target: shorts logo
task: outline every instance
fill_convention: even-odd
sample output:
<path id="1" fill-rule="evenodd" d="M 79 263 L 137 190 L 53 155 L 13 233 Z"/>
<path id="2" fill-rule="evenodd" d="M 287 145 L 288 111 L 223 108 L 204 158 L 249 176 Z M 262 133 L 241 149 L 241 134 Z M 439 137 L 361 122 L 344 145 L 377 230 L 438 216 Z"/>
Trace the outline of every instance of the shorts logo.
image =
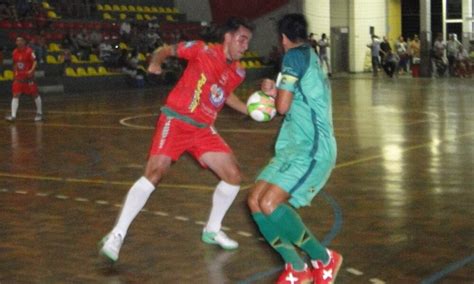
<path id="1" fill-rule="evenodd" d="M 217 107 L 221 106 L 224 103 L 225 99 L 224 92 L 221 87 L 220 88 L 217 84 L 213 84 L 211 87 L 210 100 L 213 105 Z"/>
<path id="2" fill-rule="evenodd" d="M 163 128 L 160 141 L 159 148 L 160 149 L 162 149 L 166 141 L 167 137 L 169 133 L 170 126 L 172 119 L 170 119 L 168 118 Z"/>

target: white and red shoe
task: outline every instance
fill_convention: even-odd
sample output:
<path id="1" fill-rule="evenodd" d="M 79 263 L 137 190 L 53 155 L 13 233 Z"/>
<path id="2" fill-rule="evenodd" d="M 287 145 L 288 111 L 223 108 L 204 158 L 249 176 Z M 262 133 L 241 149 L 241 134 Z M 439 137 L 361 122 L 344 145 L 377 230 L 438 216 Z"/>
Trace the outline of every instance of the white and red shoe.
<path id="1" fill-rule="evenodd" d="M 324 264 L 318 260 L 310 262 L 313 264 L 313 271 L 314 284 L 332 284 L 335 280 L 339 270 L 343 261 L 343 257 L 338 253 L 334 251 L 327 249 L 330 258 L 328 263 Z"/>
<path id="2" fill-rule="evenodd" d="M 291 264 L 287 263 L 286 265 L 285 263 L 285 268 L 281 275 L 279 277 L 276 283 L 279 284 L 309 284 L 313 283 L 313 276 L 310 270 L 306 264 L 305 265 L 304 270 L 300 271 L 295 271 Z"/>

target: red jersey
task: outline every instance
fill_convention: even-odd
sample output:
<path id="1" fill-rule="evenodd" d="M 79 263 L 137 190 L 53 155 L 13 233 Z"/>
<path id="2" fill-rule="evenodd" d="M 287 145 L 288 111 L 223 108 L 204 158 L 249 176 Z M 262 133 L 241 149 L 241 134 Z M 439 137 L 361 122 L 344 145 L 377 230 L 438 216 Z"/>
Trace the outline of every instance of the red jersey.
<path id="1" fill-rule="evenodd" d="M 212 125 L 216 118 L 218 113 L 222 108 L 226 99 L 245 78 L 245 72 L 238 61 L 228 61 L 225 55 L 221 44 L 217 44 L 210 47 L 201 41 L 191 41 L 187 42 L 180 42 L 177 46 L 177 56 L 188 60 L 188 64 L 182 76 L 167 98 L 166 106 L 178 113 L 188 117 L 197 122 Z"/>
<path id="2" fill-rule="evenodd" d="M 23 47 L 25 48 L 18 48 L 14 49 L 13 54 L 13 63 L 14 69 L 15 79 L 19 80 L 23 80 L 28 78 L 28 72 L 32 67 L 36 59 L 36 58 L 32 49 L 28 47 Z"/>

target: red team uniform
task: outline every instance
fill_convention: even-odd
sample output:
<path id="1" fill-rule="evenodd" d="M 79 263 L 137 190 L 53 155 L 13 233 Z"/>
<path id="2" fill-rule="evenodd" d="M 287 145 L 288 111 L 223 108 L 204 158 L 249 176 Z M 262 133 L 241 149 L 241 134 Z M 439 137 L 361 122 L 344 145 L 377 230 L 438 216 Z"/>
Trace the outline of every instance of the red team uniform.
<path id="1" fill-rule="evenodd" d="M 216 44 L 210 47 L 201 41 L 192 41 L 188 42 L 182 42 L 177 45 L 176 53 L 178 57 L 188 60 L 188 65 L 179 81 L 170 93 L 157 123 L 150 151 L 150 155 L 162 154 L 171 157 L 175 162 L 186 150 L 198 160 L 202 154 L 210 151 L 231 153 L 231 149 L 214 129 L 213 125 L 218 113 L 222 108 L 227 98 L 245 78 L 245 70 L 241 68 L 238 61 L 228 61 L 221 44 Z"/>
<path id="2" fill-rule="evenodd" d="M 14 95 L 19 94 L 34 95 L 38 95 L 38 88 L 34 80 L 33 76 L 29 77 L 28 72 L 32 67 L 36 59 L 36 58 L 32 49 L 28 47 L 22 48 L 16 48 L 13 52 L 14 74 L 14 80 L 12 86 L 12 91 Z"/>

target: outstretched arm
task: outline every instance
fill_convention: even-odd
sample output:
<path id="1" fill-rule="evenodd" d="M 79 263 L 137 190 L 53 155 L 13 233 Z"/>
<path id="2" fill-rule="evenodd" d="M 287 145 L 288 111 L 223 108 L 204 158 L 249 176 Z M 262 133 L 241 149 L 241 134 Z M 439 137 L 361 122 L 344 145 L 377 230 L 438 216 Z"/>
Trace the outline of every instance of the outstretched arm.
<path id="1" fill-rule="evenodd" d="M 158 75 L 162 73 L 162 69 L 161 66 L 165 59 L 171 56 L 176 56 L 176 45 L 166 45 L 156 49 L 153 53 L 148 68 L 148 72 Z"/>
<path id="2" fill-rule="evenodd" d="M 240 100 L 234 93 L 231 93 L 227 99 L 226 100 L 226 104 L 230 107 L 246 115 L 248 115 L 247 107 L 245 103 Z"/>

